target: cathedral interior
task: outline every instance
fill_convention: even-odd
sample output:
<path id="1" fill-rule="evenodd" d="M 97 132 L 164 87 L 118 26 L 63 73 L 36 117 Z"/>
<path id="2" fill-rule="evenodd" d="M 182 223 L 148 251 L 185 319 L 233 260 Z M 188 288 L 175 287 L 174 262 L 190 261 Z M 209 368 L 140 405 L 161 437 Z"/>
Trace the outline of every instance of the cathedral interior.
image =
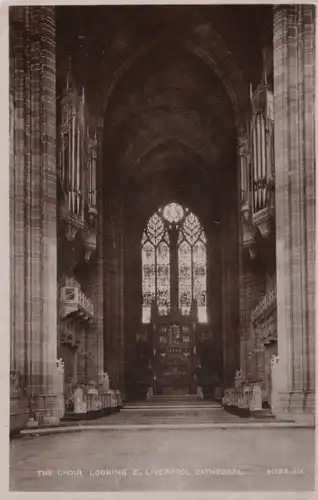
<path id="1" fill-rule="evenodd" d="M 221 402 L 227 408 L 264 411 L 305 419 L 314 419 L 315 361 L 315 174 L 314 107 L 315 27 L 314 8 L 309 5 L 273 5 L 202 6 L 46 6 L 10 8 L 10 178 L 11 222 L 11 363 L 10 378 L 11 428 L 20 427 L 31 419 L 41 425 L 60 421 L 68 415 L 102 412 L 109 407 L 120 407 L 128 401 L 145 400 L 158 395 L 196 396 Z"/>

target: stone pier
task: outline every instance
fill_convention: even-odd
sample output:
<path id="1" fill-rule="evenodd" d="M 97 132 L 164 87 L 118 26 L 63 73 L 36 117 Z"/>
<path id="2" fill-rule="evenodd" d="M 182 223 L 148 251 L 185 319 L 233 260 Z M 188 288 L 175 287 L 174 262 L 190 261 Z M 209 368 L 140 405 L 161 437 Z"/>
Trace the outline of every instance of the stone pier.
<path id="1" fill-rule="evenodd" d="M 314 419 L 315 342 L 315 135 L 315 15 L 314 7 L 309 5 L 275 6 L 274 13 L 274 77 L 275 99 L 275 166 L 276 188 L 276 230 L 277 280 L 278 348 L 279 362 L 283 387 L 280 392 L 280 403 L 275 413 L 282 415 L 287 414 L 306 420 Z"/>
<path id="2" fill-rule="evenodd" d="M 54 390 L 54 376 L 56 369 L 57 337 L 57 248 L 56 225 L 56 107 L 55 84 L 55 12 L 53 7 L 21 7 L 10 10 L 11 22 L 10 59 L 11 73 L 10 89 L 11 97 L 11 112 L 14 123 L 14 133 L 11 146 L 13 150 L 10 167 L 11 233 L 12 332 L 11 337 L 11 369 L 18 372 L 28 390 L 28 396 L 32 412 L 41 423 L 57 423 L 59 419 L 57 399 Z"/>

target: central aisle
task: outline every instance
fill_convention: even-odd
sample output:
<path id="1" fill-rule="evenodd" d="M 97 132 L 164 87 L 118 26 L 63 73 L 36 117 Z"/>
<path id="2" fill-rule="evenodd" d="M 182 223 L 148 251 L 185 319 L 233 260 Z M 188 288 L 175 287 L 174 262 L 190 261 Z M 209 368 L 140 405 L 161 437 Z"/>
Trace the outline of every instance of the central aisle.
<path id="1" fill-rule="evenodd" d="M 18 490 L 55 491 L 201 491 L 300 490 L 304 491 L 313 487 L 314 469 L 314 429 L 278 428 L 276 422 L 254 422 L 258 419 L 243 419 L 225 412 L 218 402 L 200 400 L 197 396 L 179 397 L 155 396 L 150 401 L 131 403 L 120 412 L 98 420 L 82 422 L 72 428 L 57 429 L 57 435 L 29 435 L 11 442 L 11 487 Z M 283 473 L 276 474 L 275 470 L 283 468 Z M 43 467 L 50 472 L 41 473 Z"/>

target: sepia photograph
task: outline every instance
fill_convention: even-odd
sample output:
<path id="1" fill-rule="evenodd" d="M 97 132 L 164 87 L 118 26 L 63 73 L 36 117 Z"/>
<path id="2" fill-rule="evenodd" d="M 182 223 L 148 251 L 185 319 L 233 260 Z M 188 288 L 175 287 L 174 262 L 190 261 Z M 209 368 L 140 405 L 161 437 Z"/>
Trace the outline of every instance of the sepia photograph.
<path id="1" fill-rule="evenodd" d="M 316 179 L 315 172 L 316 8 L 314 4 L 183 4 L 15 5 L 7 6 L 9 44 L 8 73 L 10 244 L 10 365 L 9 486 L 11 492 L 306 492 L 315 490 L 315 325 Z"/>

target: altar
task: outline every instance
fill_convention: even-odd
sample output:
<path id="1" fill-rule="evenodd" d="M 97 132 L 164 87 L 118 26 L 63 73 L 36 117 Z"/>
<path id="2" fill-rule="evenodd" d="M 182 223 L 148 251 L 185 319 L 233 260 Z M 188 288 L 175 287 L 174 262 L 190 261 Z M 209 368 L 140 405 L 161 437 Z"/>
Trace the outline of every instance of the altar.
<path id="1" fill-rule="evenodd" d="M 164 395 L 171 394 L 194 394 L 197 392 L 196 375 L 197 360 L 196 347 L 196 305 L 195 302 L 189 315 L 182 315 L 179 310 L 173 311 L 164 316 L 154 314 L 154 316 L 151 321 L 152 337 L 152 358 L 153 388 L 154 394 L 160 394 Z"/>

